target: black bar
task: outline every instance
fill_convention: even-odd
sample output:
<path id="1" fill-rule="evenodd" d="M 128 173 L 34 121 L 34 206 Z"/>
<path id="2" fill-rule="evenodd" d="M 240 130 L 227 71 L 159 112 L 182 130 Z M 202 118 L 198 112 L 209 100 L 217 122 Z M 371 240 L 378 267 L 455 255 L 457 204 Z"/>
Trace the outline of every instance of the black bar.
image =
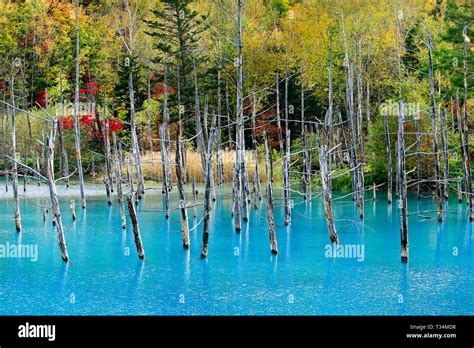
<path id="1" fill-rule="evenodd" d="M 355 344 L 424 345 L 428 346 L 439 345 L 474 347 L 474 317 L 446 316 L 408 316 L 404 317 L 360 316 L 349 317 L 335 316 L 311 317 L 134 317 L 75 317 L 71 316 L 59 317 L 13 317 L 0 317 L 0 348 L 6 348 L 18 345 L 22 346 L 44 344 L 50 345 L 79 344 L 125 344 L 133 346 L 139 343 L 154 342 L 161 344 L 263 344 L 282 344 L 290 346 L 305 343 L 317 343 L 354 345 Z M 19 327 L 26 324 L 33 325 L 55 325 L 55 341 L 48 341 L 48 337 L 38 338 L 19 338 Z M 420 334 L 422 337 L 407 337 L 407 335 Z"/>

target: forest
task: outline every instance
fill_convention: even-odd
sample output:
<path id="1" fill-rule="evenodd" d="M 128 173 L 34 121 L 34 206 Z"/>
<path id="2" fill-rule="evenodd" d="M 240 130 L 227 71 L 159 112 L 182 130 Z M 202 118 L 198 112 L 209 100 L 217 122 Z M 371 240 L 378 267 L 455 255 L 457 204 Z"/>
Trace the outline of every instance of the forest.
<path id="1" fill-rule="evenodd" d="M 222 190 L 233 200 L 229 221 L 238 234 L 245 228 L 255 208 L 266 221 L 270 253 L 279 254 L 277 230 L 302 217 L 293 214 L 294 207 L 321 198 L 324 208 L 324 227 L 328 243 L 342 243 L 335 206 L 348 203 L 357 209 L 357 224 L 363 224 L 368 204 L 383 199 L 399 211 L 400 260 L 408 262 L 409 215 L 441 224 L 452 213 L 447 199 L 454 196 L 462 206 L 462 221 L 474 221 L 470 138 L 474 91 L 474 45 L 470 42 L 474 28 L 474 2 L 467 0 L 162 0 L 158 1 L 130 0 L 78 1 L 42 0 L 0 1 L 0 168 L 5 190 L 14 200 L 13 210 L 1 213 L 13 217 L 10 228 L 22 233 L 22 199 L 42 185 L 48 188 L 48 200 L 38 205 L 45 217 L 51 212 L 62 260 L 70 261 L 64 220 L 76 219 L 76 201 L 62 202 L 57 191 L 65 187 L 79 187 L 78 209 L 88 209 L 87 186 L 93 183 L 103 185 L 104 205 L 119 206 L 121 220 L 113 222 L 126 230 L 130 220 L 137 255 L 144 259 L 146 246 L 141 239 L 139 201 L 157 189 L 163 203 L 155 213 L 169 218 L 172 211 L 178 211 L 182 245 L 189 249 L 191 232 L 200 231 L 200 257 L 211 255 L 212 212 Z M 409 205 L 409 196 L 431 200 L 430 208 L 418 211 Z"/>

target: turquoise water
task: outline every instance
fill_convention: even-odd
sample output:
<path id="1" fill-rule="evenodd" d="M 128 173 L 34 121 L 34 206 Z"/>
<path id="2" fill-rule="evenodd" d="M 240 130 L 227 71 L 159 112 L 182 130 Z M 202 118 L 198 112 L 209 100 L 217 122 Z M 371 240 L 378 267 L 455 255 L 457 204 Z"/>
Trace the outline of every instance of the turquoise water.
<path id="1" fill-rule="evenodd" d="M 322 315 L 474 315 L 474 250 L 472 225 L 466 221 L 465 204 L 458 204 L 454 198 L 448 202 L 450 213 L 443 224 L 411 214 L 409 221 L 410 261 L 403 265 L 400 260 L 399 223 L 397 205 L 388 206 L 382 193 L 378 195 L 377 203 L 367 200 L 365 224 L 361 225 L 352 202 L 336 201 L 334 212 L 341 242 L 365 247 L 363 258 L 328 258 L 325 254 L 329 239 L 323 216 L 323 208 L 320 198 L 314 198 L 311 204 L 298 204 L 302 200 L 296 196 L 292 224 L 288 227 L 283 226 L 283 210 L 280 202 L 275 202 L 279 256 L 270 254 L 264 201 L 260 202 L 258 210 L 252 209 L 249 223 L 245 224 L 241 234 L 235 233 L 230 215 L 231 203 L 229 195 L 220 191 L 212 212 L 208 260 L 199 259 L 203 225 L 191 231 L 191 250 L 182 250 L 179 211 L 173 211 L 168 222 L 161 213 L 151 211 L 162 210 L 161 192 L 147 194 L 139 206 L 139 220 L 146 257 L 143 262 L 136 255 L 130 223 L 124 232 L 120 225 L 120 214 L 117 204 L 108 207 L 103 197 L 89 198 L 87 211 L 78 210 L 75 224 L 70 217 L 67 198 L 61 199 L 64 224 L 71 262 L 68 266 L 61 261 L 50 216 L 43 224 L 42 209 L 34 203 L 45 199 L 22 199 L 21 206 L 24 231 L 20 235 L 15 232 L 12 200 L 0 199 L 0 243 L 38 245 L 38 260 L 15 258 L 0 258 L 0 315 Z M 409 203 L 410 211 L 436 209 L 433 199 L 418 200 L 411 197 Z M 198 209 L 198 218 L 194 219 L 189 208 L 190 227 L 201 220 L 202 209 Z M 276 190 L 275 198 L 282 195 Z"/>

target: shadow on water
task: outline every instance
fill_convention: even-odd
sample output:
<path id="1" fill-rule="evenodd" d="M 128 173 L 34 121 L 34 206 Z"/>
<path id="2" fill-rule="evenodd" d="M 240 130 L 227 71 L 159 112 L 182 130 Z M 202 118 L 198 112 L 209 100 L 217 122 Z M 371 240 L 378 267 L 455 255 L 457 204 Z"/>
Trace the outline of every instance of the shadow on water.
<path id="1" fill-rule="evenodd" d="M 399 284 L 398 289 L 399 291 L 397 295 L 398 315 L 405 315 L 409 314 L 409 308 L 410 304 L 409 300 L 409 262 L 405 263 L 401 263 L 400 266 Z"/>
<path id="2" fill-rule="evenodd" d="M 146 256 L 145 255 L 145 259 L 140 259 L 137 257 L 135 270 L 134 277 L 134 281 L 132 284 L 138 285 L 143 279 L 144 272 L 146 260 Z"/>
<path id="3" fill-rule="evenodd" d="M 436 266 L 440 266 L 442 262 L 442 258 L 443 252 L 442 248 L 444 240 L 444 234 L 449 230 L 444 228 L 444 222 L 437 222 L 436 220 L 436 244 L 435 255 L 434 259 Z"/>
<path id="4" fill-rule="evenodd" d="M 58 275 L 59 275 L 60 286 L 61 292 L 65 294 L 67 290 L 67 288 L 68 272 L 70 267 L 70 263 L 61 262 L 61 266 L 59 267 L 59 271 Z"/>
<path id="5" fill-rule="evenodd" d="M 469 257 L 472 257 L 472 253 L 473 249 L 471 246 L 472 246 L 473 225 L 473 222 L 469 222 L 471 223 L 467 223 L 467 226 L 464 239 L 465 243 L 464 248 L 468 250 L 467 251 L 469 255 Z"/>

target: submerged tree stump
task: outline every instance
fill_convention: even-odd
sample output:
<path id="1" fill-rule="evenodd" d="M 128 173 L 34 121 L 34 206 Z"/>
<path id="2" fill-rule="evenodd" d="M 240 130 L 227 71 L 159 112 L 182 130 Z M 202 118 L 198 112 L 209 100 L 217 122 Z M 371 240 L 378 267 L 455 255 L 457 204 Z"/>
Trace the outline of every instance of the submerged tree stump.
<path id="1" fill-rule="evenodd" d="M 178 131 L 178 135 L 176 143 L 176 170 L 177 184 L 179 196 L 179 205 L 181 213 L 181 226 L 182 236 L 183 248 L 188 249 L 190 245 L 189 232 L 188 219 L 186 205 L 186 201 L 184 193 L 183 182 L 183 172 L 181 166 L 182 161 L 181 156 L 181 146 L 182 142 L 181 140 L 180 131 Z"/>
<path id="2" fill-rule="evenodd" d="M 267 209 L 267 219 L 269 231 L 270 249 L 272 254 L 276 255 L 278 254 L 278 250 L 276 232 L 276 226 L 274 220 L 274 213 L 272 188 L 271 167 L 272 157 L 269 149 L 267 136 L 266 131 L 264 131 L 265 151 L 266 178 L 266 187 Z"/>
<path id="3" fill-rule="evenodd" d="M 212 156 L 214 139 L 216 130 L 215 125 L 216 115 L 213 119 L 213 124 L 208 142 L 207 152 L 206 159 L 207 167 L 206 165 L 205 182 L 206 182 L 204 204 L 203 231 L 203 242 L 201 250 L 201 258 L 206 258 L 208 255 L 209 228 L 210 226 L 211 199 L 211 192 L 212 186 L 211 182 L 212 162 Z"/>
<path id="4" fill-rule="evenodd" d="M 135 208 L 134 198 L 131 192 L 127 197 L 129 214 L 132 224 L 134 236 L 135 245 L 137 250 L 138 256 L 141 259 L 143 259 L 145 255 L 141 238 L 138 221 Z"/>
<path id="5" fill-rule="evenodd" d="M 116 178 L 116 185 L 118 201 L 121 215 L 121 219 L 122 229 L 126 229 L 126 219 L 123 199 L 122 182 L 122 171 L 123 163 L 122 165 L 121 147 L 121 143 L 117 148 L 117 141 L 115 133 L 112 133 L 113 143 L 113 148 L 115 164 Z"/>
<path id="6" fill-rule="evenodd" d="M 12 183 L 14 202 L 14 214 L 16 229 L 17 232 L 21 232 L 22 228 L 21 221 L 20 207 L 18 191 L 18 167 L 17 160 L 16 137 L 16 114 L 14 92 L 14 84 L 13 71 L 12 73 L 10 82 L 11 104 L 11 131 L 12 153 L 12 167 L 11 171 L 12 175 Z"/>
<path id="7" fill-rule="evenodd" d="M 400 210 L 400 228 L 401 250 L 401 258 L 402 262 L 407 262 L 409 254 L 408 245 L 408 220 L 407 197 L 407 181 L 405 169 L 405 151 L 404 128 L 405 117 L 404 110 L 404 103 L 400 102 L 399 106 L 398 125 L 398 139 L 397 144 L 398 148 L 397 155 L 397 159 L 399 170 L 399 201 L 398 206 Z"/>

